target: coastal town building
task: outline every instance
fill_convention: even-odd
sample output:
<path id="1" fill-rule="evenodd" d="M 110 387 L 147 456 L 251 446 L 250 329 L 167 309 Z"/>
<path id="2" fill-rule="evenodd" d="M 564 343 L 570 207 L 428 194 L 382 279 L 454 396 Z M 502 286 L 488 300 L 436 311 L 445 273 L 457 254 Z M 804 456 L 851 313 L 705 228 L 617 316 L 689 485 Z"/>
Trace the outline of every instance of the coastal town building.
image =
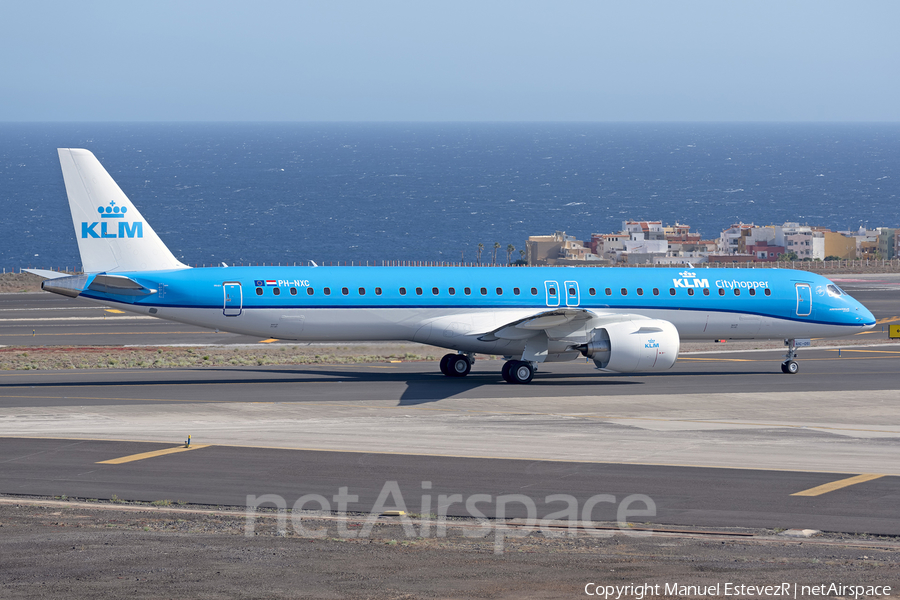
<path id="1" fill-rule="evenodd" d="M 660 264 L 681 265 L 685 264 L 774 262 L 780 260 L 822 260 L 888 259 L 900 257 L 900 228 L 879 227 L 873 230 L 861 227 L 856 231 L 835 232 L 825 228 L 786 222 L 780 225 L 733 224 L 721 232 L 717 239 L 703 240 L 700 234 L 690 231 L 690 226 L 678 223 L 673 226 L 664 226 L 661 221 L 629 221 L 622 222 L 622 229 L 615 233 L 592 233 L 589 241 L 583 242 L 558 230 L 553 235 L 528 237 L 527 256 L 529 265 L 601 265 L 612 264 L 635 265 Z"/>

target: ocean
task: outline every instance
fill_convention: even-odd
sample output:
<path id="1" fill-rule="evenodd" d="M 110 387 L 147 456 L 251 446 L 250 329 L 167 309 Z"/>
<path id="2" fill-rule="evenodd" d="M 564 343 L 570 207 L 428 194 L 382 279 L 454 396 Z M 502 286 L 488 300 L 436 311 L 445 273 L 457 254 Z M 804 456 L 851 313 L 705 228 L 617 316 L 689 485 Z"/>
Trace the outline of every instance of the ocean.
<path id="1" fill-rule="evenodd" d="M 479 242 L 485 246 L 482 262 L 488 261 L 495 242 L 502 245 L 497 257 L 505 262 L 507 244 L 523 250 L 527 237 L 562 230 L 579 239 L 620 230 L 623 219 L 660 220 L 665 224 L 685 223 L 709 239 L 733 223 L 779 224 L 789 220 L 836 229 L 900 225 L 900 124 L 810 124 L 374 123 L 56 123 L 24 124 L 0 123 L 0 268 L 79 266 L 77 247 L 56 151 L 57 146 L 91 149 L 176 256 L 187 264 L 297 263 L 312 259 L 320 264 L 395 261 L 474 262 Z"/>

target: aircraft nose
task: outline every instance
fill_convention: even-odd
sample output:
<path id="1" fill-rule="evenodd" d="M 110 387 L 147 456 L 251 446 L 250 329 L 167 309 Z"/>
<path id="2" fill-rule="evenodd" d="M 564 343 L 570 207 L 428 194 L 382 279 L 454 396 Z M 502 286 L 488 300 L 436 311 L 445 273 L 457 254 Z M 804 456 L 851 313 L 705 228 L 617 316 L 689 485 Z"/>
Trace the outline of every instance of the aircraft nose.
<path id="1" fill-rule="evenodd" d="M 876 320 L 873 314 L 863 305 L 857 301 L 857 307 L 855 312 L 865 329 L 870 329 L 874 327 L 876 323 Z"/>

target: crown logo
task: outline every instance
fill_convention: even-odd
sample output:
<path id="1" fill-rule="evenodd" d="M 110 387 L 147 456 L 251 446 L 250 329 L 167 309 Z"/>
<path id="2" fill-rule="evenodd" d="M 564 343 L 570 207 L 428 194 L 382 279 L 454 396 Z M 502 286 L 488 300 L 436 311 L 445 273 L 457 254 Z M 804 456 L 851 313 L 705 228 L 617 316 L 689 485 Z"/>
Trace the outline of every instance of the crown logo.
<path id="1" fill-rule="evenodd" d="M 116 205 L 115 201 L 111 201 L 107 207 L 98 207 L 98 212 L 101 216 L 101 218 L 124 218 L 125 214 L 127 211 L 127 207 L 121 207 Z"/>
<path id="2" fill-rule="evenodd" d="M 686 278 L 690 277 L 691 278 L 696 277 L 696 273 L 689 271 L 684 271 L 679 273 L 680 276 Z"/>

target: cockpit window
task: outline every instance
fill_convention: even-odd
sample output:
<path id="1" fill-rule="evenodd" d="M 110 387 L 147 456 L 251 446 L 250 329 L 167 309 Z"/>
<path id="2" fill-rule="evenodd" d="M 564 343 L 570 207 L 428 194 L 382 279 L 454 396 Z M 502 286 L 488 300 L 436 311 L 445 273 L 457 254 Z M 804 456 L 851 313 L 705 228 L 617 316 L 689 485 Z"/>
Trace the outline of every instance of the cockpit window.
<path id="1" fill-rule="evenodd" d="M 843 295 L 843 291 L 837 286 L 833 284 L 829 284 L 827 287 L 828 294 L 833 297 L 839 297 Z"/>

